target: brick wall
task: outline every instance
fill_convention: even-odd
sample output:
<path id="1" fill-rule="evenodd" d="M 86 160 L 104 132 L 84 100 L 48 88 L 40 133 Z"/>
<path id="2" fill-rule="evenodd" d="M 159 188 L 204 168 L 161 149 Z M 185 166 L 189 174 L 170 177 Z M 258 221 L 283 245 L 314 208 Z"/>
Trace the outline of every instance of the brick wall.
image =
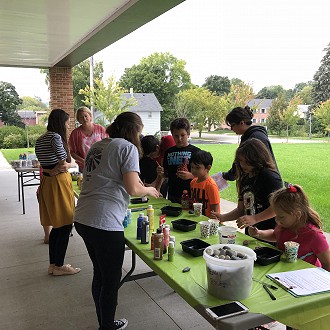
<path id="1" fill-rule="evenodd" d="M 53 67 L 49 69 L 50 87 L 50 108 L 53 109 L 58 108 L 62 109 L 70 114 L 70 124 L 71 130 L 74 129 L 74 122 L 75 124 L 74 115 L 73 88 L 72 77 L 72 69 L 68 67 Z"/>

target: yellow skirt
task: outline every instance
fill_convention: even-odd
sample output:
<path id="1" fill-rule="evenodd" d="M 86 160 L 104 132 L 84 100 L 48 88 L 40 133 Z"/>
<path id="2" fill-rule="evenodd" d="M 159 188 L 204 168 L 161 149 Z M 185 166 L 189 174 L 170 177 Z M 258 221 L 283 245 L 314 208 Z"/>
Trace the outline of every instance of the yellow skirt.
<path id="1" fill-rule="evenodd" d="M 53 226 L 55 229 L 73 223 L 73 217 L 75 204 L 74 203 L 74 194 L 72 184 L 71 174 L 67 172 L 65 173 L 61 173 L 55 176 L 49 176 L 43 175 L 41 181 L 39 199 L 39 209 L 41 226 Z"/>

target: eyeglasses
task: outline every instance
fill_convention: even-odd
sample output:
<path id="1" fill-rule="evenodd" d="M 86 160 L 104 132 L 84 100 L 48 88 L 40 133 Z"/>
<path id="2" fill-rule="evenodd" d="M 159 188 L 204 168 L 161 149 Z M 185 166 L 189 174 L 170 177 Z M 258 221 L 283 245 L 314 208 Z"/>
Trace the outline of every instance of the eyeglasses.
<path id="1" fill-rule="evenodd" d="M 238 124 L 236 123 L 231 123 L 227 125 L 232 128 L 236 125 Z"/>

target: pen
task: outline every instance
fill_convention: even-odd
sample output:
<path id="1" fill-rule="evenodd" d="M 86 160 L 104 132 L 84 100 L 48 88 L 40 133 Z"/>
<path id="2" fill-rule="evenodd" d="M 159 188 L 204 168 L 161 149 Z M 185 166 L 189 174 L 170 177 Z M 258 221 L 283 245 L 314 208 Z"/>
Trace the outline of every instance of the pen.
<path id="1" fill-rule="evenodd" d="M 266 291 L 272 300 L 276 300 L 276 298 L 273 294 L 265 284 L 263 284 L 263 287 Z"/>
<path id="2" fill-rule="evenodd" d="M 254 281 L 258 282 L 274 290 L 278 290 L 278 287 L 274 286 L 275 285 L 269 284 L 267 283 L 262 281 L 255 278 L 253 278 L 253 282 Z"/>
<path id="3" fill-rule="evenodd" d="M 131 212 L 135 212 L 142 211 L 147 209 L 147 207 L 143 207 L 139 208 L 133 208 L 132 207 Z"/>

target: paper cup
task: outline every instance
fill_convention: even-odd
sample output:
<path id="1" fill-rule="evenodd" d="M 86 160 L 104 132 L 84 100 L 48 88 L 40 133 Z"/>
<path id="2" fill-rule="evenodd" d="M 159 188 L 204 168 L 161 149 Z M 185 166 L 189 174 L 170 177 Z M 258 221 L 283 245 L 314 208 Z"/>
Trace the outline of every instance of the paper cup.
<path id="1" fill-rule="evenodd" d="M 299 246 L 300 244 L 296 242 L 292 241 L 286 241 L 288 242 L 284 242 L 286 260 L 291 263 L 296 262 L 297 260 Z"/>
<path id="2" fill-rule="evenodd" d="M 233 227 L 227 226 L 220 226 L 218 230 L 219 234 L 219 243 L 222 244 L 235 244 L 236 239 L 236 235 L 237 229 Z"/>
<path id="3" fill-rule="evenodd" d="M 195 216 L 199 216 L 202 215 L 202 210 L 203 204 L 201 203 L 193 203 L 194 214 Z"/>
<path id="4" fill-rule="evenodd" d="M 200 226 L 201 236 L 203 238 L 209 238 L 210 234 L 210 231 L 211 223 L 207 221 L 203 221 L 199 222 Z"/>
<path id="5" fill-rule="evenodd" d="M 208 222 L 210 222 L 210 234 L 211 236 L 216 235 L 217 235 L 219 226 L 220 225 L 220 221 L 215 219 L 209 219 Z"/>

